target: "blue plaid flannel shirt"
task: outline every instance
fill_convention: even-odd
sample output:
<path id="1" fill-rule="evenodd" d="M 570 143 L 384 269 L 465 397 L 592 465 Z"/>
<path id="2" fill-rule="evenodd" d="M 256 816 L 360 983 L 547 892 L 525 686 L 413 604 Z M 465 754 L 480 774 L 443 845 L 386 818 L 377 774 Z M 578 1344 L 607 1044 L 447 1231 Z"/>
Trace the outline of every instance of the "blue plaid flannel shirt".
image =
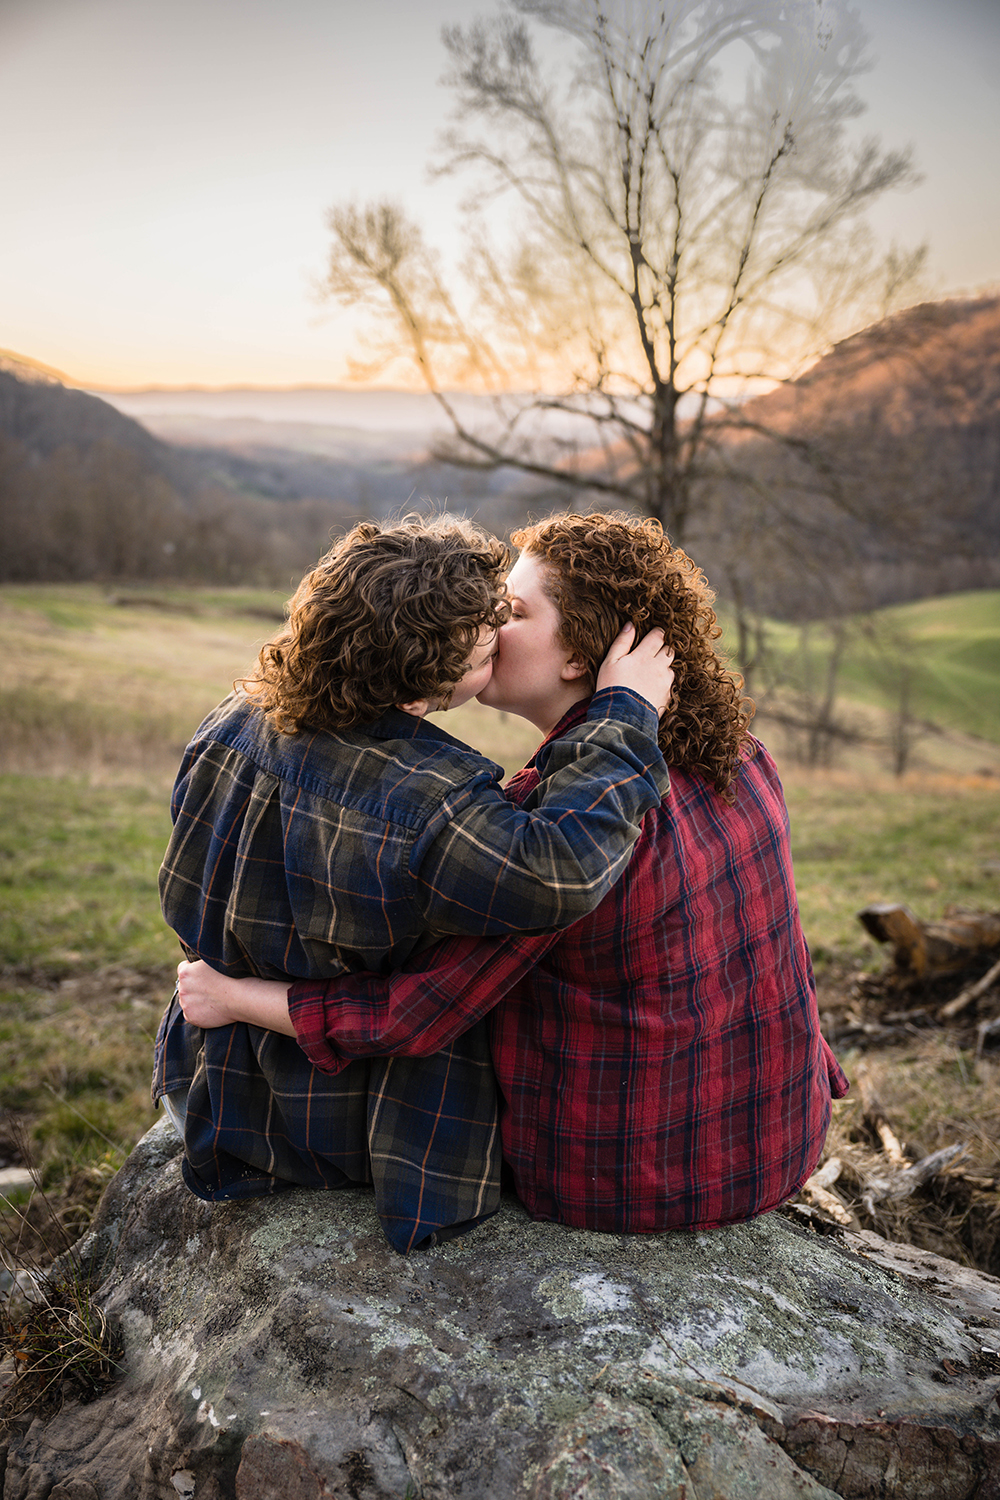
<path id="1" fill-rule="evenodd" d="M 540 752 L 542 787 L 530 813 L 507 802 L 500 784 L 503 770 L 431 723 L 394 711 L 360 730 L 280 736 L 246 700 L 232 694 L 203 722 L 186 752 L 173 793 L 174 830 L 159 877 L 163 912 L 186 952 L 231 975 L 302 979 L 397 968 L 412 952 L 445 934 L 497 935 L 567 926 L 595 907 L 626 867 L 643 815 L 666 795 L 670 779 L 656 743 L 657 719 L 649 704 L 627 689 L 595 694 L 584 721 Z M 386 1236 L 403 1252 L 470 1228 L 498 1207 L 500 1158 L 494 1077 L 483 1023 L 433 1057 L 361 1059 L 334 1077 L 314 1069 L 293 1039 L 241 1024 L 205 1031 L 187 1025 L 174 999 L 164 1015 L 157 1039 L 152 1096 L 187 1090 L 184 1174 L 190 1189 L 208 1201 L 273 1193 L 297 1185 L 332 1188 L 368 1183 Z"/>

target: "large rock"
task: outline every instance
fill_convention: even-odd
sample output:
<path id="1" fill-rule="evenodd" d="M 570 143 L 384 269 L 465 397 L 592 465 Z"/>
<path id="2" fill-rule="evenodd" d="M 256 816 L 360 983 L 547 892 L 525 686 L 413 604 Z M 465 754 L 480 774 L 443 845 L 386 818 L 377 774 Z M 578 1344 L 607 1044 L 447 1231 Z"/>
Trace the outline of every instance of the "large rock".
<path id="1" fill-rule="evenodd" d="M 2 1500 L 317 1500 L 328 1495 L 360 1500 L 613 1500 L 819 1500 L 830 1495 L 911 1500 L 1000 1500 L 1000 1281 L 864 1236 L 820 1237 L 777 1215 L 711 1233 L 618 1237 L 532 1224 L 513 1200 L 473 1235 L 403 1260 L 386 1247 L 366 1193 L 295 1193 L 211 1208 L 185 1192 L 169 1127 L 160 1124 L 146 1136 L 110 1188 L 83 1254 L 101 1277 L 100 1302 L 122 1331 L 125 1375 L 107 1395 L 12 1432 Z"/>

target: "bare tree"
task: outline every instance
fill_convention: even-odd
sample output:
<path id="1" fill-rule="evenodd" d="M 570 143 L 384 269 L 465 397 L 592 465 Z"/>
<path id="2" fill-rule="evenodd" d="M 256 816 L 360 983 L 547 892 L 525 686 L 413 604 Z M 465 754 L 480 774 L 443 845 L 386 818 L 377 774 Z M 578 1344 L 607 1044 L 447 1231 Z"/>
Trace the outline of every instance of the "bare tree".
<path id="1" fill-rule="evenodd" d="M 325 293 L 345 303 L 377 307 L 386 320 L 372 369 L 405 352 L 450 420 L 449 460 L 488 470 L 510 465 L 561 493 L 625 505 L 658 518 L 675 541 L 685 542 L 723 489 L 737 506 L 748 501 L 746 459 L 773 435 L 811 461 L 810 443 L 787 429 L 766 434 L 744 409 L 743 397 L 798 374 L 837 338 L 883 314 L 912 277 L 920 257 L 877 256 L 863 216 L 875 198 L 915 180 L 908 155 L 849 139 L 848 123 L 863 110 L 853 87 L 867 66 L 866 37 L 853 13 L 823 0 L 509 0 L 496 20 L 444 31 L 457 110 L 439 171 L 471 173 L 466 260 L 458 273 L 448 268 L 399 205 L 335 205 Z M 492 415 L 477 422 L 449 392 L 458 386 L 491 393 Z M 808 471 L 836 487 L 821 462 Z"/>

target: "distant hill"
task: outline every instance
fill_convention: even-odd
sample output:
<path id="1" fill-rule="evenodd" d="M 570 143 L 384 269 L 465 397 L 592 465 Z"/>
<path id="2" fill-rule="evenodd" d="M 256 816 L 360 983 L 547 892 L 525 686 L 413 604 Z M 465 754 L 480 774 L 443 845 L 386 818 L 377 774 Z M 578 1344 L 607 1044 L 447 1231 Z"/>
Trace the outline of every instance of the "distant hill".
<path id="1" fill-rule="evenodd" d="M 744 528 L 746 559 L 738 585 L 756 597 L 761 612 L 800 615 L 874 607 L 958 591 L 1000 587 L 1000 297 L 917 305 L 840 343 L 801 378 L 747 403 L 735 416 L 746 424 L 730 438 L 734 472 L 749 473 L 760 494 L 756 535 Z M 725 570 L 727 527 L 740 510 L 720 505 L 718 530 L 705 546 L 706 567 Z M 776 526 L 787 543 L 784 567 L 773 567 L 764 554 L 768 532 Z"/>
<path id="2" fill-rule="evenodd" d="M 770 426 L 818 431 L 831 422 L 847 427 L 868 419 L 875 409 L 884 425 L 898 433 L 911 433 L 927 424 L 938 427 L 996 422 L 1000 415 L 1000 297 L 918 304 L 841 342 L 798 380 L 747 403 L 747 415 Z"/>
<path id="3" fill-rule="evenodd" d="M 304 496 L 341 501 L 360 513 L 383 516 L 420 500 L 475 509 L 512 483 L 507 475 L 480 476 L 436 461 L 429 453 L 429 431 L 389 428 L 353 428 L 333 424 L 230 415 L 214 416 L 209 409 L 172 413 L 152 412 L 141 419 L 155 434 L 182 449 L 213 480 L 237 491 L 280 500 Z M 387 393 L 387 420 L 392 416 L 393 393 Z"/>
<path id="4" fill-rule="evenodd" d="M 507 472 L 483 473 L 440 462 L 432 453 L 447 424 L 438 404 L 429 394 L 383 390 L 291 389 L 269 391 L 256 390 L 108 392 L 108 399 L 163 440 L 181 447 L 218 481 L 238 490 L 275 498 L 302 496 L 336 498 L 367 514 L 384 515 L 417 503 L 446 504 L 480 516 L 484 523 L 500 530 L 524 516 L 518 508 L 507 518 L 501 497 L 516 485 L 516 476 Z M 469 421 L 489 420 L 493 409 L 487 398 L 454 394 L 449 398 Z"/>
<path id="5" fill-rule="evenodd" d="M 0 360 L 0 580 L 146 579 L 207 579 L 225 583 L 261 582 L 291 586 L 328 545 L 331 531 L 358 518 L 350 503 L 332 493 L 316 495 L 277 480 L 269 494 L 256 482 L 260 466 L 252 466 L 242 481 L 212 454 L 203 455 L 163 441 L 100 397 L 67 387 L 57 373 L 7 352 Z"/>
<path id="6" fill-rule="evenodd" d="M 41 365 L 7 351 L 0 351 L 0 435 L 21 445 L 36 460 L 49 458 L 63 446 L 83 452 L 103 442 L 135 454 L 144 466 L 186 485 L 193 481 L 190 469 L 168 445 L 155 438 L 146 428 L 98 397 L 67 387 L 63 377 Z"/>

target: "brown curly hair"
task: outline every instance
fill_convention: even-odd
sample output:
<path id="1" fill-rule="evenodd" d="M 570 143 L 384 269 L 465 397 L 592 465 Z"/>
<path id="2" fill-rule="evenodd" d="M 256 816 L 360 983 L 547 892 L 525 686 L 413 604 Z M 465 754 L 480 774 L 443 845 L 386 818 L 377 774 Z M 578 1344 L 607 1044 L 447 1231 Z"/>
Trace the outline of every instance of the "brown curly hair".
<path id="1" fill-rule="evenodd" d="M 289 621 L 280 635 L 261 649 L 255 671 L 240 684 L 276 729 L 290 735 L 303 729 L 336 730 L 371 721 L 394 705 L 426 698 L 445 705 L 462 678 L 483 626 L 496 628 L 508 617 L 503 578 L 509 563 L 509 549 L 464 518 L 440 517 L 427 520 L 408 516 L 397 524 L 360 523 L 338 541 L 303 580 L 288 605 Z"/>
<path id="2" fill-rule="evenodd" d="M 661 719 L 658 741 L 668 765 L 700 773 L 728 802 L 733 800 L 732 786 L 755 705 L 741 694 L 742 680 L 727 669 L 714 644 L 721 634 L 712 605 L 715 596 L 701 571 L 682 549 L 672 546 L 657 521 L 623 514 L 558 515 L 512 533 L 513 544 L 542 560 L 546 566 L 544 587 L 561 614 L 560 643 L 584 660 L 593 683 L 605 654 L 622 626 L 631 620 L 638 635 L 660 625 L 674 651 L 675 686 L 670 709 Z"/>

